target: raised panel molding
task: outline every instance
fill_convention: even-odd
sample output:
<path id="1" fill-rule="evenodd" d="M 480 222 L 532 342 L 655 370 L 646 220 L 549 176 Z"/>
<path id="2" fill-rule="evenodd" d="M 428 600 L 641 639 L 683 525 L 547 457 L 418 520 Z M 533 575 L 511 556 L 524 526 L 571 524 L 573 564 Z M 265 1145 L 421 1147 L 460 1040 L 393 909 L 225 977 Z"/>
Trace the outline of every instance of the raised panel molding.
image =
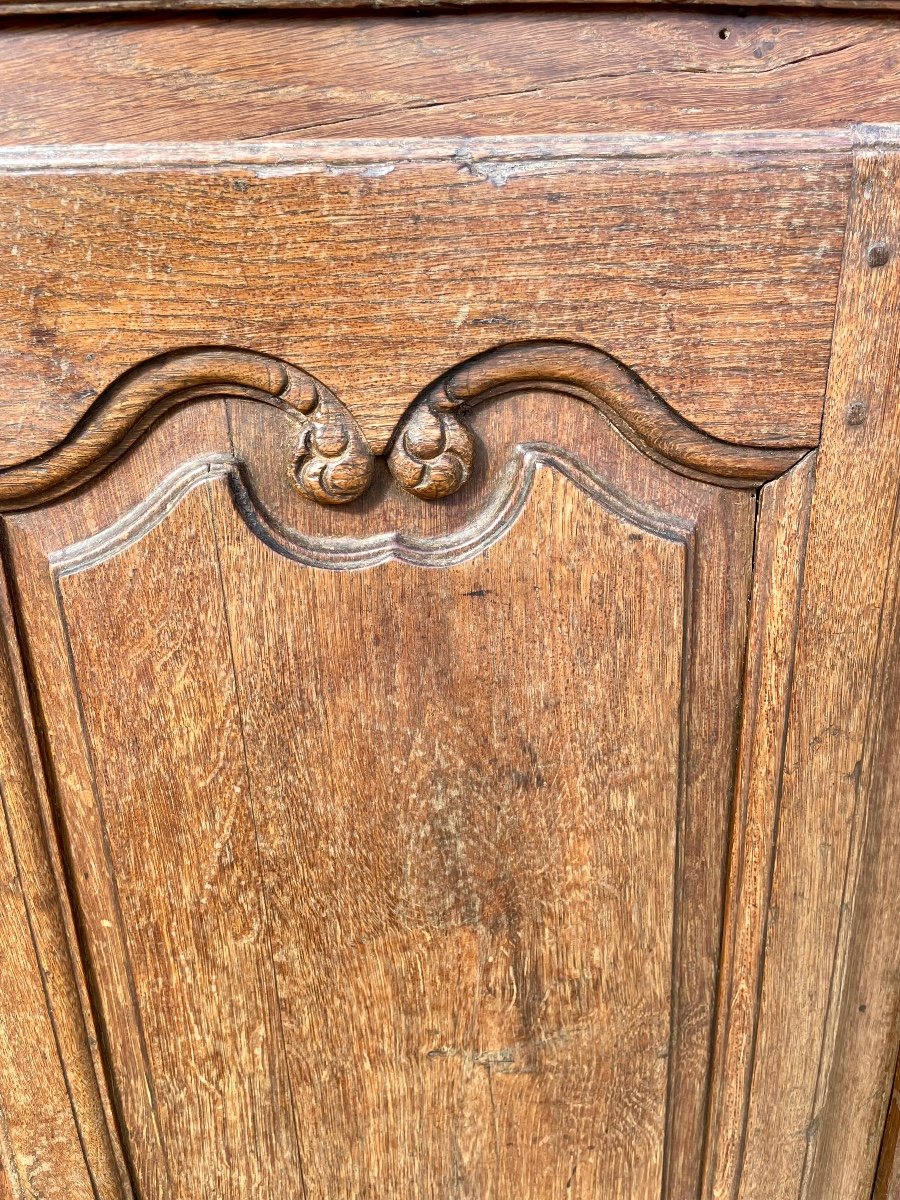
<path id="1" fill-rule="evenodd" d="M 459 365 L 425 390 L 401 420 L 389 451 L 389 467 L 401 486 L 427 499 L 453 494 L 469 477 L 475 450 L 470 432 L 460 417 L 475 404 L 533 387 L 576 396 L 597 407 L 632 444 L 669 468 L 692 477 L 731 486 L 755 487 L 795 466 L 806 450 L 777 450 L 735 445 L 709 436 L 685 420 L 632 371 L 606 353 L 588 345 L 551 341 L 538 341 L 499 347 Z"/>

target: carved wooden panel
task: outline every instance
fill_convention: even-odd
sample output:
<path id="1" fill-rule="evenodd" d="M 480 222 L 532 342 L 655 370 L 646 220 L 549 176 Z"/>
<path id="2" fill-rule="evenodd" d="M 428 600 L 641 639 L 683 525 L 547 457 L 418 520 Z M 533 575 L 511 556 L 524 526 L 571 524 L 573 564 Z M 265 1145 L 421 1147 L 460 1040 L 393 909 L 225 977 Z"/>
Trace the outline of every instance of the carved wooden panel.
<path id="1" fill-rule="evenodd" d="M 709 1117 L 723 1146 L 742 1130 L 753 980 L 760 958 L 772 832 L 770 775 L 783 721 L 785 650 L 765 643 L 794 610 L 765 604 L 767 569 L 791 573 L 807 513 L 809 462 L 774 484 L 753 584 L 757 488 L 796 464 L 801 452 L 731 447 L 695 430 L 630 371 L 591 346 L 548 342 L 499 348 L 450 370 L 410 405 L 383 457 L 375 457 L 342 400 L 302 370 L 261 355 L 219 350 L 176 353 L 136 368 L 110 387 L 60 448 L 0 475 L 16 624 L 31 682 L 59 874 L 87 1021 L 96 1031 L 93 1069 L 124 1191 L 140 1197 L 427 1196 L 694 1196 L 721 1168 L 707 1143 Z M 769 684 L 780 694 L 740 732 L 749 611 L 755 644 L 750 691 Z M 761 840 L 745 881 L 731 848 L 736 803 L 739 836 L 757 820 Z"/>

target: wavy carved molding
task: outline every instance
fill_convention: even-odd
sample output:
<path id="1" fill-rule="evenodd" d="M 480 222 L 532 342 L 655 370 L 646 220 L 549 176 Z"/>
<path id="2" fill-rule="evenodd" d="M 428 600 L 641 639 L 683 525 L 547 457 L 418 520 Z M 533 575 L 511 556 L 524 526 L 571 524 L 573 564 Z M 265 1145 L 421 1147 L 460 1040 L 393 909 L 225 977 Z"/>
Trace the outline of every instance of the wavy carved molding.
<path id="1" fill-rule="evenodd" d="M 451 369 L 419 394 L 400 421 L 386 454 L 389 469 L 400 487 L 426 500 L 441 499 L 454 493 L 469 479 L 476 451 L 474 438 L 464 420 L 465 412 L 481 402 L 532 389 L 574 396 L 595 406 L 635 447 L 678 473 L 730 487 L 755 488 L 792 468 L 809 448 L 773 449 L 734 444 L 712 437 L 684 419 L 631 370 L 598 348 L 561 341 L 533 341 L 501 346 L 474 357 Z M 0 508 L 8 510 L 33 505 L 68 490 L 103 470 L 139 439 L 165 413 L 177 405 L 205 399 L 238 399 L 267 404 L 284 411 L 297 427 L 287 464 L 289 479 L 304 496 L 324 505 L 346 504 L 366 492 L 374 475 L 374 455 L 349 409 L 321 381 L 297 367 L 268 355 L 239 349 L 201 348 L 173 352 L 145 362 L 121 375 L 98 398 L 61 443 L 40 456 L 0 471 Z"/>
<path id="2" fill-rule="evenodd" d="M 606 353 L 588 345 L 554 341 L 537 341 L 503 346 L 470 359 L 447 373 L 421 393 L 400 422 L 389 452 L 389 464 L 393 475 L 405 489 L 430 499 L 451 495 L 469 478 L 474 458 L 474 440 L 461 416 L 482 401 L 529 390 L 551 391 L 582 398 L 603 413 L 626 439 L 648 455 L 677 472 L 729 486 L 756 487 L 792 468 L 808 449 L 770 449 L 732 444 L 715 438 L 688 422 L 631 370 Z"/>
<path id="3" fill-rule="evenodd" d="M 372 453 L 352 414 L 324 384 L 299 368 L 268 355 L 238 349 L 204 348 L 173 352 L 151 360 L 126 372 L 103 392 L 61 443 L 38 457 L 0 472 L 0 506 L 6 509 L 27 506 L 62 493 L 100 472 L 135 443 L 161 416 L 178 405 L 205 399 L 238 399 L 262 403 L 285 411 L 297 427 L 286 467 L 292 484 L 305 496 L 322 504 L 345 504 L 366 492 L 375 467 Z"/>

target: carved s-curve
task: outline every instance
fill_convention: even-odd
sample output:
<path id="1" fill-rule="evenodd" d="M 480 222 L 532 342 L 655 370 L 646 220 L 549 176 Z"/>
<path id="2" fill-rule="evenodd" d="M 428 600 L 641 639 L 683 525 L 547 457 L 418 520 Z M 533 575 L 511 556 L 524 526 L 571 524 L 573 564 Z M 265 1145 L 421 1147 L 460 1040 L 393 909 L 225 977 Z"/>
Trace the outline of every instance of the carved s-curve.
<path id="1" fill-rule="evenodd" d="M 264 354 L 228 348 L 197 348 L 169 353 L 144 363 L 122 375 L 101 394 L 61 444 L 33 459 L 0 472 L 0 509 L 19 507 L 54 497 L 93 476 L 125 452 L 165 412 L 177 405 L 203 399 L 244 399 L 275 406 L 289 415 L 297 431 L 287 470 L 294 486 L 311 500 L 330 505 L 347 503 L 362 494 L 371 482 L 374 466 L 372 452 L 349 410 L 321 382 L 295 366 Z"/>
<path id="2" fill-rule="evenodd" d="M 564 393 L 592 403 L 635 447 L 678 473 L 725 486 L 755 488 L 791 469 L 809 448 L 773 449 L 733 444 L 714 438 L 684 419 L 631 370 L 595 346 L 560 341 L 532 341 L 498 347 L 461 363 L 422 391 L 401 420 L 387 455 L 391 472 L 402 488 L 427 500 L 450 496 L 464 484 L 472 469 L 476 443 L 461 416 L 475 404 L 515 392 L 537 390 Z M 267 355 L 239 349 L 208 347 L 171 352 L 138 365 L 108 386 L 62 442 L 44 454 L 0 471 L 0 511 L 44 502 L 97 474 L 134 444 L 153 422 L 175 405 L 203 399 L 242 399 L 268 404 L 288 413 L 297 436 L 287 464 L 291 483 L 306 497 L 326 505 L 344 504 L 362 495 L 373 479 L 373 453 L 349 409 L 323 383 L 297 367 Z"/>
<path id="3" fill-rule="evenodd" d="M 628 368 L 604 352 L 588 345 L 548 340 L 508 345 L 483 353 L 452 369 L 419 395 L 400 422 L 389 452 L 389 468 L 400 486 L 428 500 L 448 496 L 459 489 L 470 475 L 475 449 L 471 434 L 460 415 L 480 401 L 530 389 L 559 392 L 583 398 L 604 413 L 626 438 L 645 453 L 679 473 L 731 487 L 756 487 L 794 467 L 807 449 L 770 449 L 737 445 L 716 439 L 688 422 Z"/>

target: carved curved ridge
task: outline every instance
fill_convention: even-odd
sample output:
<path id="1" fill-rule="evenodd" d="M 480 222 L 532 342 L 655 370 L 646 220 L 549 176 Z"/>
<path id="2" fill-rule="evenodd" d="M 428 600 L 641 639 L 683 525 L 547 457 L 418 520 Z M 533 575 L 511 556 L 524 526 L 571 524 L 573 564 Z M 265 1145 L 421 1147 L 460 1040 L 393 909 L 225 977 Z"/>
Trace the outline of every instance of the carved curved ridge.
<path id="1" fill-rule="evenodd" d="M 170 353 L 129 370 L 105 390 L 62 442 L 48 452 L 22 464 L 0 471 L 0 506 L 7 508 L 51 497 L 94 475 L 126 451 L 154 421 L 177 405 L 202 399 L 247 399 L 277 407 L 289 415 L 297 431 L 286 464 L 292 484 L 307 497 L 323 504 L 347 504 L 367 490 L 375 468 L 372 452 L 349 410 L 319 380 L 290 364 L 264 354 L 225 348 L 198 348 Z"/>
<path id="2" fill-rule="evenodd" d="M 400 422 L 388 455 L 391 472 L 404 489 L 429 500 L 451 495 L 467 482 L 476 452 L 472 435 L 461 415 L 479 402 L 530 388 L 555 391 L 585 399 L 599 409 L 633 445 L 670 468 L 710 482 L 740 487 L 756 487 L 793 467 L 808 449 L 770 449 L 732 444 L 713 437 L 685 420 L 631 370 L 606 353 L 591 346 L 558 341 L 535 341 L 500 347 L 477 356 L 451 370 L 421 393 Z"/>
<path id="3" fill-rule="evenodd" d="M 677 472 L 726 486 L 756 487 L 792 468 L 809 448 L 771 449 L 732 444 L 715 438 L 685 420 L 631 370 L 593 346 L 559 341 L 535 341 L 497 347 L 457 365 L 420 393 L 402 417 L 388 451 L 388 467 L 401 488 L 429 501 L 452 495 L 468 480 L 477 450 L 463 414 L 479 402 L 526 390 L 554 391 L 586 400 L 606 416 L 632 445 Z M 127 450 L 151 424 L 176 405 L 203 399 L 245 399 L 273 405 L 289 415 L 297 433 L 286 464 L 291 482 L 305 497 L 327 505 L 345 504 L 366 492 L 374 473 L 374 455 L 348 408 L 320 381 L 295 366 L 265 354 L 229 348 L 200 348 L 168 353 L 129 370 L 103 392 L 60 444 L 32 460 L 0 470 L 0 509 L 22 507 L 54 497 L 98 473 Z"/>

